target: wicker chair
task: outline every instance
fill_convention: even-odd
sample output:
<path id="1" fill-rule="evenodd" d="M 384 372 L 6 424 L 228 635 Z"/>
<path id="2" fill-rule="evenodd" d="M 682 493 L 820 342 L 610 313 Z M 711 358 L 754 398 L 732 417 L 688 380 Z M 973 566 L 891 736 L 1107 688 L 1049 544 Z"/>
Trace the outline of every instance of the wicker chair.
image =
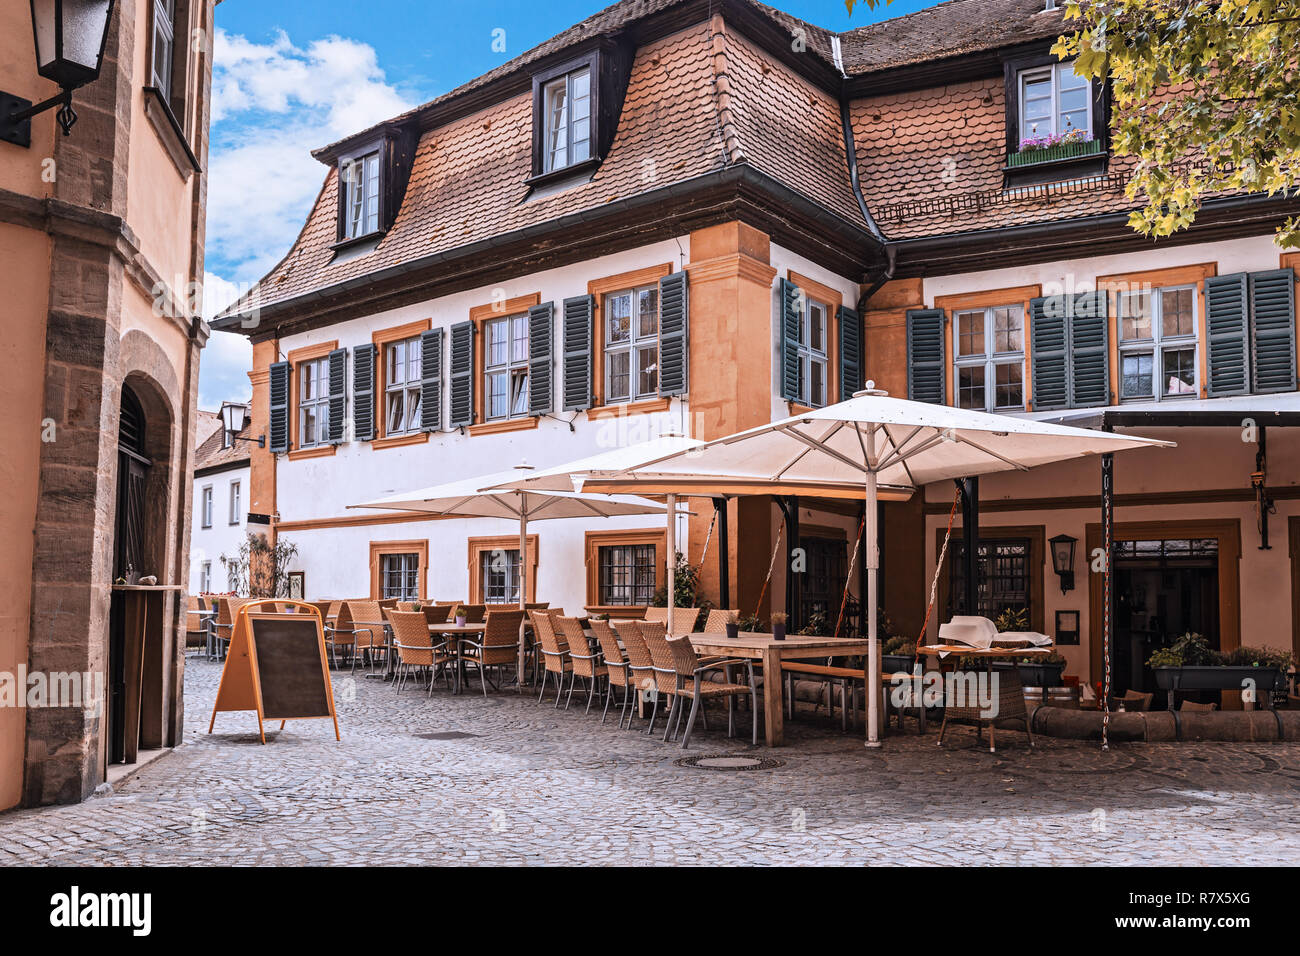
<path id="1" fill-rule="evenodd" d="M 616 622 L 613 626 L 622 643 L 628 662 L 629 680 L 634 699 L 643 691 L 651 691 L 657 687 L 654 671 L 654 663 L 647 645 L 641 634 L 639 621 Z M 634 704 L 628 718 L 628 728 L 630 729 L 640 707 Z"/>
<path id="2" fill-rule="evenodd" d="M 708 612 L 703 629 L 704 633 L 725 633 L 728 621 L 733 618 L 738 619 L 742 616 L 740 610 L 713 609 Z"/>
<path id="3" fill-rule="evenodd" d="M 186 649 L 198 648 L 206 651 L 208 632 L 207 600 L 201 596 L 191 594 L 187 599 L 186 631 L 185 644 Z"/>
<path id="4" fill-rule="evenodd" d="M 600 680 L 607 676 L 607 668 L 599 663 L 600 655 L 592 652 L 580 619 L 571 617 L 559 617 L 555 622 L 568 647 L 568 654 L 572 667 L 568 694 L 566 698 L 565 709 L 568 710 L 576 680 L 582 678 L 587 687 L 588 695 L 587 707 L 584 713 L 589 713 L 592 702 Z"/>
<path id="5" fill-rule="evenodd" d="M 657 622 L 634 622 L 649 651 L 652 662 L 656 693 L 647 734 L 653 734 L 654 726 L 660 697 L 669 696 L 672 700 L 667 717 L 664 739 L 667 740 L 669 727 L 677 705 L 677 692 L 678 686 L 676 666 L 671 650 L 668 646 L 665 625 Z"/>
<path id="6" fill-rule="evenodd" d="M 383 647 L 383 615 L 377 601 L 344 601 L 341 605 L 333 627 L 329 628 L 326 634 L 326 641 L 331 650 L 331 657 L 337 667 L 337 648 L 346 648 L 351 662 L 351 669 L 354 674 L 357 657 L 374 648 Z"/>
<path id="7" fill-rule="evenodd" d="M 460 604 L 455 611 L 456 616 L 464 615 L 466 622 L 474 624 L 483 623 L 486 610 L 486 605 L 480 604 Z"/>
<path id="8" fill-rule="evenodd" d="M 411 612 L 417 610 L 417 602 L 409 601 L 398 601 L 396 605 L 396 610 L 406 612 Z"/>
<path id="9" fill-rule="evenodd" d="M 481 642 L 461 640 L 460 660 L 474 665 L 478 670 L 485 697 L 489 680 L 486 675 L 487 668 L 517 667 L 521 629 L 524 613 L 520 610 L 493 609 L 487 612 L 484 630 Z M 497 690 L 497 685 L 493 682 L 493 688 Z"/>
<path id="10" fill-rule="evenodd" d="M 600 645 L 606 669 L 607 687 L 606 700 L 601 723 L 605 722 L 612 697 L 613 687 L 622 687 L 622 710 L 619 721 L 620 730 L 628 713 L 633 689 L 630 663 L 619 644 L 618 638 L 609 622 L 604 620 L 590 620 L 590 626 Z"/>
<path id="11" fill-rule="evenodd" d="M 408 675 L 414 670 L 428 672 L 430 696 L 437 673 L 453 660 L 446 652 L 446 643 L 434 643 L 422 613 L 386 610 L 385 614 L 394 636 L 394 647 L 398 662 L 397 677 L 397 691 L 400 695 Z"/>
<path id="12" fill-rule="evenodd" d="M 543 699 L 547 683 L 551 675 L 555 676 L 557 684 L 556 705 L 557 709 L 564 687 L 565 677 L 572 672 L 573 666 L 569 658 L 567 648 L 561 646 L 550 615 L 543 611 L 531 611 L 534 632 L 541 647 L 544 668 L 538 700 L 539 704 Z"/>
<path id="13" fill-rule="evenodd" d="M 426 624 L 430 625 L 446 623 L 450 613 L 454 606 L 451 604 L 423 604 L 421 610 L 426 620 Z"/>
<path id="14" fill-rule="evenodd" d="M 394 598 L 389 598 L 385 599 L 380 599 L 376 602 L 382 610 L 396 609 L 398 608 L 399 600 Z"/>
<path id="15" fill-rule="evenodd" d="M 697 714 L 702 711 L 702 699 L 725 696 L 728 703 L 728 738 L 735 737 L 735 697 L 744 694 L 749 694 L 752 716 L 752 745 L 758 744 L 758 717 L 757 694 L 752 661 L 745 659 L 716 660 L 703 667 L 688 638 L 683 637 L 667 641 L 677 674 L 677 687 L 674 700 L 678 727 L 686 696 L 692 699 L 691 710 L 682 739 L 683 750 L 687 748 Z M 749 682 L 744 685 L 726 681 L 721 683 L 705 680 L 703 675 L 707 671 L 723 667 L 729 679 L 732 666 L 746 666 Z"/>

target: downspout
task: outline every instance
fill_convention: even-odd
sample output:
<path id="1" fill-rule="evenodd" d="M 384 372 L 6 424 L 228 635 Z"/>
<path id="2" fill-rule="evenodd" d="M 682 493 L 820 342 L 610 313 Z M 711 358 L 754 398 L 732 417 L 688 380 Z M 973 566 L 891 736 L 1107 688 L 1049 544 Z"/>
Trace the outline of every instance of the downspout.
<path id="1" fill-rule="evenodd" d="M 885 256 L 884 264 L 867 272 L 863 284 L 868 286 L 860 296 L 856 305 L 859 315 L 864 315 L 869 300 L 887 282 L 893 278 L 896 264 L 896 247 L 882 232 L 871 213 L 862 192 L 856 155 L 856 148 L 852 127 L 846 88 L 842 83 L 840 98 L 841 121 L 851 188 L 862 216 L 871 234 L 881 243 Z M 834 38 L 833 47 L 836 51 L 838 64 L 838 38 Z"/>

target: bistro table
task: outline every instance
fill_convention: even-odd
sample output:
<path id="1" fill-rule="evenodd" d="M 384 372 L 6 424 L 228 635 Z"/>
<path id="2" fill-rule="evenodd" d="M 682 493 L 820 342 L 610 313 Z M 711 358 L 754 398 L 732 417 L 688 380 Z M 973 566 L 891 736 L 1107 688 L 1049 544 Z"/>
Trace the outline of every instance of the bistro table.
<path id="1" fill-rule="evenodd" d="M 729 639 L 725 633 L 709 633 L 698 632 L 687 635 L 697 653 L 755 660 L 762 662 L 764 673 L 763 706 L 766 744 L 771 747 L 784 745 L 784 721 L 782 661 L 848 656 L 866 656 L 869 649 L 868 641 L 826 637 L 789 636 L 779 642 L 769 633 L 740 632 L 735 640 Z"/>
<path id="2" fill-rule="evenodd" d="M 463 625 L 459 625 L 454 622 L 449 623 L 429 624 L 430 635 L 442 636 L 456 645 L 454 655 L 456 661 L 455 674 L 456 678 L 454 692 L 459 694 L 463 681 L 463 659 L 460 653 L 460 641 L 467 637 L 482 635 L 485 631 L 486 623 L 467 623 Z"/>

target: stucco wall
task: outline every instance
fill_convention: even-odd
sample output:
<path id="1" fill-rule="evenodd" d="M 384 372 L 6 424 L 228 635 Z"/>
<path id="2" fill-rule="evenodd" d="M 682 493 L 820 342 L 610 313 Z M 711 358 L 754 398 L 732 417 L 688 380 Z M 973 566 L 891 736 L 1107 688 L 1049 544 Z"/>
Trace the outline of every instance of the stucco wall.
<path id="1" fill-rule="evenodd" d="M 192 529 L 189 556 L 188 590 L 191 595 L 201 593 L 201 569 L 204 561 L 211 561 L 211 590 L 217 592 L 229 591 L 227 572 L 221 561 L 222 556 L 235 557 L 245 537 L 249 507 L 250 468 L 243 467 L 206 475 L 196 475 L 192 484 Z M 202 528 L 202 493 L 206 487 L 211 487 L 213 494 L 213 519 L 211 528 Z M 240 505 L 236 523 L 230 524 L 230 485 L 236 481 L 240 484 Z"/>

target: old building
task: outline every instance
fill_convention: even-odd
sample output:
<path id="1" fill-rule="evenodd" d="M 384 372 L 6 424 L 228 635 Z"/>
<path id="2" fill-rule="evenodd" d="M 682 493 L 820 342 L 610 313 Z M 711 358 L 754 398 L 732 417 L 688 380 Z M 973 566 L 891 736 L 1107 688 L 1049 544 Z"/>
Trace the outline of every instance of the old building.
<path id="1" fill-rule="evenodd" d="M 1211 200 L 1194 229 L 1157 244 L 1127 228 L 1126 163 L 1109 153 L 1110 98 L 1048 55 L 1063 15 L 1040 0 L 958 0 L 838 36 L 750 0 L 624 0 L 454 92 L 314 153 L 325 168 L 322 190 L 299 238 L 272 272 L 217 323 L 254 341 L 252 435 L 267 434 L 268 448 L 253 451 L 248 505 L 270 536 L 292 536 L 309 596 L 512 600 L 519 574 L 538 575 L 528 590 L 555 605 L 610 610 L 646 603 L 662 578 L 664 530 L 635 519 L 538 523 L 522 556 L 506 524 L 348 510 L 382 495 L 528 463 L 547 467 L 667 431 L 712 438 L 849 396 L 867 381 L 919 400 L 1175 435 L 1180 449 L 1117 462 L 1118 608 L 1142 615 L 1142 641 L 1200 627 L 1217 642 L 1291 645 L 1295 565 L 1279 542 L 1284 527 L 1297 534 L 1297 446 L 1284 427 L 1297 423 L 1293 260 L 1275 246 L 1272 231 L 1294 203 L 1244 195 Z M 1094 546 L 1100 480 L 1093 465 L 985 480 L 979 570 L 984 611 L 1023 606 L 1038 629 L 1060 633 L 1072 674 L 1098 677 L 1097 584 L 1083 553 Z M 860 502 L 752 497 L 730 502 L 725 583 L 707 502 L 680 536 L 710 598 L 762 616 L 785 606 L 796 620 L 837 619 L 860 522 Z M 954 489 L 933 487 L 885 508 L 883 567 L 888 613 L 904 635 L 920 630 Z M 1058 597 L 1047 538 L 1077 538 L 1076 588 Z M 946 561 L 934 620 L 958 611 L 960 561 Z M 807 573 L 790 574 L 772 555 L 798 544 Z M 1242 444 L 1244 418 L 1266 426 L 1267 443 Z M 1258 551 L 1259 531 L 1271 517 L 1274 547 Z M 1067 142 L 1038 150 L 1044 135 Z"/>
<path id="2" fill-rule="evenodd" d="M 7 676 L 77 674 L 105 683 L 107 701 L 39 700 L 31 707 L 23 685 L 16 704 L 0 707 L 0 807 L 81 800 L 105 779 L 111 765 L 136 758 L 137 751 L 172 745 L 181 733 L 182 640 L 176 640 L 188 569 L 189 489 L 199 355 L 208 333 L 193 301 L 202 276 L 212 1 L 206 0 L 123 0 L 112 5 L 100 74 L 71 96 L 77 119 L 68 136 L 60 131 L 54 110 L 33 117 L 27 142 L 0 140 L 0 274 L 9 315 L 0 336 L 8 370 L 0 384 L 7 411 L 0 428 L 7 454 L 0 522 L 7 595 L 0 617 L 0 671 Z M 59 92 L 59 87 L 37 74 L 31 7 L 11 2 L 0 11 L 0 90 L 35 104 Z M 156 577 L 157 590 L 133 590 L 114 583 Z M 143 667 L 130 665 L 128 648 L 140 651 Z"/>
<path id="3" fill-rule="evenodd" d="M 192 522 L 188 592 L 195 595 L 238 590 L 221 558 L 235 558 L 244 540 L 247 521 L 246 495 L 250 476 L 248 433 L 251 422 L 247 415 L 247 405 L 226 406 L 218 413 L 199 410 L 193 476 Z M 228 415 L 230 424 L 239 424 L 238 430 L 232 430 L 222 418 Z"/>

